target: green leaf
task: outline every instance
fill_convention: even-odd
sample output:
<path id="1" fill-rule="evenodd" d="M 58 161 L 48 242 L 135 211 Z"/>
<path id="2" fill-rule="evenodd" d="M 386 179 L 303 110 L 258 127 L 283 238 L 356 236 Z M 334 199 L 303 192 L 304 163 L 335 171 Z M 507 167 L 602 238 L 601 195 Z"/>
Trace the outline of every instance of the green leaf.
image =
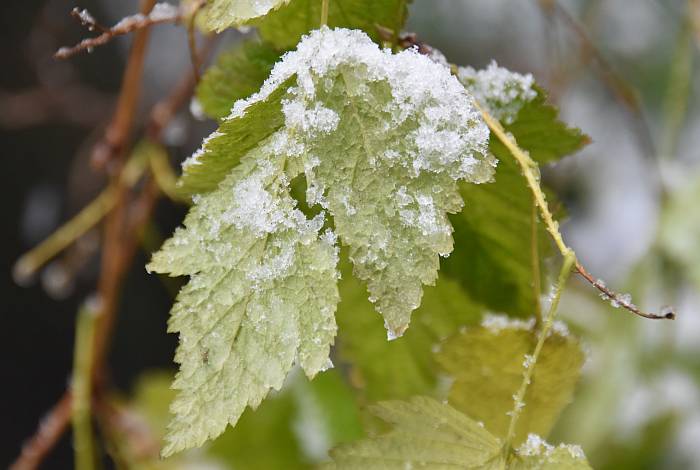
<path id="1" fill-rule="evenodd" d="M 503 469 L 500 442 L 480 425 L 446 404 L 424 397 L 417 397 L 407 401 L 396 401 L 382 402 L 369 408 L 372 413 L 391 425 L 392 429 L 387 433 L 336 448 L 330 453 L 334 463 L 329 468 L 346 469 L 397 469 L 416 468 L 435 469 L 458 468 L 489 469 Z"/>
<path id="2" fill-rule="evenodd" d="M 413 314 L 411 326 L 402 337 L 388 342 L 381 318 L 366 297 L 366 289 L 350 275 L 350 269 L 346 264 L 340 286 L 341 301 L 336 316 L 339 327 L 338 350 L 339 357 L 350 364 L 355 385 L 364 391 L 363 396 L 370 401 L 407 398 L 413 395 L 433 395 L 436 391 L 438 370 L 431 351 L 440 341 L 454 333 L 462 326 L 473 324 L 480 319 L 480 308 L 467 297 L 459 284 L 447 277 L 441 276 L 434 287 L 426 287 L 420 307 Z"/>
<path id="3" fill-rule="evenodd" d="M 169 330 L 181 334 L 176 360 L 181 366 L 173 387 L 179 390 L 164 454 L 200 444 L 222 432 L 227 423 L 235 424 L 246 406 L 256 407 L 271 388 L 279 388 L 292 365 L 298 362 L 310 377 L 328 364 L 328 350 L 335 334 L 334 313 L 337 301 L 336 236 L 348 247 L 356 276 L 367 283 L 369 292 L 392 337 L 402 334 L 421 299 L 423 284 L 434 284 L 440 259 L 452 250 L 452 230 L 446 214 L 462 209 L 456 181 L 485 182 L 492 176 L 494 160 L 485 154 L 488 131 L 467 93 L 447 69 L 410 50 L 395 55 L 381 50 L 360 31 L 320 29 L 305 38 L 296 50 L 277 64 L 260 92 L 235 104 L 231 114 L 195 155 L 185 163 L 184 188 L 200 190 L 182 228 L 153 257 L 149 270 L 192 277 L 174 305 Z M 290 182 L 303 175 L 307 183 L 307 202 L 325 209 L 308 220 L 290 194 Z M 321 232 L 327 212 L 332 215 L 335 231 Z"/>
<path id="4" fill-rule="evenodd" d="M 211 191 L 217 188 L 218 184 L 230 173 L 244 155 L 252 150 L 284 125 L 284 118 L 281 100 L 287 94 L 287 89 L 295 83 L 294 77 L 290 77 L 263 98 L 250 103 L 245 113 L 238 114 L 222 122 L 218 130 L 206 139 L 201 150 L 183 164 L 183 173 L 178 185 L 183 192 L 192 195 Z"/>
<path id="5" fill-rule="evenodd" d="M 591 466 L 588 463 L 582 450 L 579 446 L 567 444 L 561 444 L 556 447 L 549 444 L 536 435 L 530 434 L 527 440 L 517 451 L 516 457 L 508 466 L 508 470 L 590 470 Z"/>
<path id="6" fill-rule="evenodd" d="M 468 328 L 446 341 L 436 355 L 437 363 L 455 380 L 448 396 L 451 404 L 474 419 L 482 421 L 491 432 L 498 436 L 505 437 L 510 419 L 506 413 L 514 408 L 513 398 L 522 383 L 525 362 L 533 350 L 537 339 L 532 327 L 534 322 L 515 321 L 502 317 L 491 316 L 486 318 L 481 326 Z M 571 400 L 584 358 L 582 351 L 577 341 L 567 334 L 557 333 L 556 329 L 545 342 L 524 400 L 525 405 L 518 421 L 514 442 L 518 444 L 526 438 L 528 433 L 536 433 L 544 436 L 548 434 L 562 410 Z"/>
<path id="7" fill-rule="evenodd" d="M 199 198 L 187 216 L 184 224 L 153 258 L 148 268 L 157 272 L 191 276 L 190 282 L 181 290 L 171 314 L 168 330 L 181 334 L 176 357 L 181 368 L 173 385 L 179 392 L 171 408 L 175 416 L 169 427 L 164 456 L 220 435 L 228 423 L 235 424 L 246 406 L 256 407 L 271 388 L 279 389 L 293 364 L 298 362 L 310 377 L 327 367 L 329 349 L 335 335 L 334 309 L 339 299 L 336 284 L 337 254 L 333 239 L 320 235 L 322 217 L 309 220 L 298 210 L 285 185 L 284 160 L 277 159 L 273 142 L 248 154 L 241 163 L 220 185 L 218 189 Z"/>
<path id="8" fill-rule="evenodd" d="M 253 19 L 261 17 L 289 2 L 289 0 L 209 0 L 198 14 L 202 17 L 201 25 L 210 30 L 220 32 L 229 27 L 241 25 Z"/>
<path id="9" fill-rule="evenodd" d="M 486 185 L 461 185 L 460 191 L 467 204 L 466 210 L 450 218 L 455 230 L 455 250 L 442 264 L 443 271 L 461 282 L 472 298 L 494 310 L 518 316 L 531 316 L 540 296 L 533 290 L 532 227 L 532 197 L 520 170 L 513 157 L 498 139 L 491 137 L 489 149 L 499 160 L 494 183 Z M 505 128 L 514 135 L 519 145 L 541 164 L 553 161 L 581 148 L 589 139 L 578 130 L 568 127 L 559 121 L 557 109 L 545 103 L 545 94 L 533 84 L 532 77 L 515 74 L 492 64 L 483 71 L 459 68 L 459 76 L 465 85 L 490 112 L 504 120 Z M 550 252 L 550 240 L 542 224 L 537 223 L 536 234 L 540 273 L 544 272 L 541 265 L 542 258 Z"/>
<path id="10" fill-rule="evenodd" d="M 374 40 L 378 42 L 377 25 L 399 32 L 406 21 L 409 0 L 331 0 L 329 4 L 328 26 L 363 30 Z M 293 0 L 286 5 L 251 23 L 258 27 L 260 36 L 265 40 L 271 42 L 277 49 L 284 50 L 289 49 L 295 46 L 303 35 L 320 26 L 322 0 Z"/>
<path id="11" fill-rule="evenodd" d="M 197 88 L 197 98 L 206 114 L 216 119 L 222 119 L 229 115 L 233 102 L 247 97 L 258 91 L 281 55 L 270 44 L 253 40 L 247 40 L 218 55 L 216 63 L 207 70 Z"/>

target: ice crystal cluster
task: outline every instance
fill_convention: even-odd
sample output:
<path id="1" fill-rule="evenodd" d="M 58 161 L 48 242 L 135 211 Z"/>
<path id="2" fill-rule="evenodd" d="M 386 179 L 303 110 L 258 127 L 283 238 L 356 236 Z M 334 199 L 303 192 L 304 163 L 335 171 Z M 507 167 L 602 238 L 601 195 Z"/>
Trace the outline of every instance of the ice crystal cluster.
<path id="1" fill-rule="evenodd" d="M 485 106 L 493 116 L 507 124 L 511 124 L 524 104 L 534 99 L 537 95 L 534 85 L 534 79 L 531 74 L 524 75 L 513 72 L 499 66 L 493 60 L 486 69 L 476 70 L 471 67 L 459 67 L 457 74 L 459 79 L 472 94 L 478 102 Z"/>
<path id="2" fill-rule="evenodd" d="M 323 28 L 304 38 L 295 51 L 285 54 L 259 92 L 234 104 L 231 114 L 185 165 L 183 181 L 207 181 L 183 225 L 148 265 L 152 271 L 191 277 L 173 309 L 169 330 L 181 334 L 176 359 L 182 366 L 173 387 L 180 391 L 172 407 L 175 416 L 169 430 L 165 455 L 198 444 L 221 433 L 228 422 L 234 424 L 247 406 L 257 406 L 271 388 L 279 389 L 292 366 L 299 363 L 309 377 L 328 366 L 328 352 L 336 331 L 338 243 L 348 246 L 356 277 L 366 281 L 370 299 L 384 318 L 390 337 L 400 336 L 408 325 L 411 312 L 420 304 L 423 284 L 435 283 L 440 256 L 452 252 L 452 228 L 446 215 L 461 210 L 463 203 L 457 188 L 459 180 L 479 184 L 491 180 L 496 161 L 487 152 L 488 131 L 473 104 L 471 96 L 448 69 L 411 50 L 396 54 L 380 49 L 361 31 Z M 316 217 L 305 216 L 291 195 L 291 184 L 301 176 L 306 180 L 306 202 L 317 209 Z M 243 155 L 234 154 L 242 148 L 250 149 Z"/>

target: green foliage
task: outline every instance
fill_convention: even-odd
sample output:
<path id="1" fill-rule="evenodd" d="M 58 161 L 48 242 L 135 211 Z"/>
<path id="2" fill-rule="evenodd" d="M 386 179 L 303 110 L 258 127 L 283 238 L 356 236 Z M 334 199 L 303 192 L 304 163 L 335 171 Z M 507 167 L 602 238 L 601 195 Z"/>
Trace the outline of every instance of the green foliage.
<path id="1" fill-rule="evenodd" d="M 382 51 L 361 32 L 325 28 L 310 35 L 274 69 L 261 92 L 235 105 L 231 115 L 185 166 L 184 188 L 211 191 L 197 196 L 182 228 L 153 257 L 148 269 L 161 273 L 192 276 L 173 308 L 169 330 L 181 334 L 176 359 L 181 368 L 173 386 L 180 391 L 172 407 L 175 417 L 169 428 L 165 456 L 219 435 L 228 423 L 235 424 L 246 406 L 256 407 L 271 388 L 279 389 L 292 365 L 298 362 L 310 377 L 328 365 L 328 351 L 335 335 L 334 313 L 338 299 L 336 283 L 336 235 L 330 229 L 320 234 L 325 222 L 325 211 L 308 220 L 290 194 L 290 182 L 302 174 L 307 181 L 307 204 L 321 206 L 332 215 L 336 234 L 348 248 L 355 276 L 367 282 L 370 297 L 383 317 L 390 336 L 400 336 L 408 325 L 412 311 L 420 304 L 423 285 L 436 282 L 439 255 L 452 251 L 452 230 L 446 215 L 462 208 L 456 181 L 483 182 L 491 177 L 493 161 L 484 155 L 487 132 L 463 87 L 441 66 L 411 51 L 394 55 Z"/>
<path id="2" fill-rule="evenodd" d="M 180 391 L 172 406 L 175 417 L 169 428 L 165 455 L 196 445 L 220 434 L 229 422 L 235 423 L 247 405 L 256 407 L 271 388 L 279 389 L 292 365 L 297 361 L 310 377 L 327 367 L 329 349 L 335 335 L 334 313 L 338 298 L 336 283 L 337 252 L 332 242 L 319 235 L 322 221 L 315 219 L 310 221 L 297 209 L 284 184 L 284 161 L 279 161 L 269 145 L 250 153 L 216 190 L 201 197 L 186 218 L 184 224 L 153 258 L 148 268 L 153 271 L 175 275 L 191 275 L 190 281 L 179 293 L 169 324 L 169 330 L 181 334 L 176 358 L 181 367 L 173 386 Z M 259 206 L 245 206 L 252 201 Z"/>
<path id="3" fill-rule="evenodd" d="M 247 40 L 218 56 L 215 64 L 208 69 L 197 88 L 196 95 L 205 113 L 216 119 L 222 119 L 229 115 L 233 102 L 247 97 L 257 92 L 279 58 L 279 54 L 270 44 L 254 40 Z"/>
<path id="4" fill-rule="evenodd" d="M 463 286 L 475 300 L 494 310 L 518 316 L 530 316 L 539 297 L 533 290 L 533 239 L 532 235 L 533 213 L 533 200 L 520 169 L 512 156 L 502 143 L 492 135 L 488 148 L 499 160 L 494 183 L 486 185 L 461 185 L 460 191 L 467 204 L 467 209 L 449 218 L 455 229 L 455 251 L 442 264 L 443 271 L 461 282 Z M 535 87 L 536 95 L 528 100 L 520 99 L 519 109 L 509 104 L 504 108 L 510 116 L 502 110 L 494 114 L 504 115 L 511 124 L 504 124 L 506 130 L 512 133 L 521 147 L 529 152 L 532 158 L 539 163 L 548 163 L 580 149 L 589 139 L 577 129 L 571 128 L 559 121 L 557 109 L 546 104 L 544 92 Z M 542 224 L 536 222 L 536 245 L 540 261 L 550 250 L 550 240 Z M 494 89 L 480 83 L 478 95 L 492 106 L 498 106 L 502 99 L 490 98 L 489 92 L 501 97 L 503 89 Z M 502 75 L 522 81 L 522 76 L 500 69 Z M 464 82 L 468 88 L 476 86 L 473 80 Z"/>
<path id="5" fill-rule="evenodd" d="M 480 308 L 465 295 L 459 284 L 446 277 L 439 278 L 435 287 L 426 287 L 421 305 L 413 315 L 411 326 L 403 336 L 393 341 L 387 341 L 381 318 L 366 297 L 366 289 L 350 275 L 350 269 L 346 264 L 340 284 L 341 302 L 336 316 L 339 327 L 338 350 L 341 359 L 348 362 L 352 370 L 351 375 L 367 400 L 401 399 L 416 395 L 430 395 L 436 393 L 437 369 L 431 350 L 443 339 L 457 331 L 461 326 L 476 323 L 480 317 Z"/>
<path id="6" fill-rule="evenodd" d="M 354 443 L 340 446 L 331 452 L 332 461 L 327 468 L 347 470 L 362 469 L 393 469 L 402 470 L 408 468 L 436 469 L 463 468 L 485 470 L 514 470 L 539 469 L 584 470 L 590 468 L 581 450 L 575 446 L 560 445 L 556 448 L 532 435 L 525 444 L 506 460 L 501 442 L 481 425 L 450 406 L 425 397 L 416 397 L 408 401 L 396 401 L 382 402 L 369 408 L 372 413 L 391 425 L 390 431 Z"/>
<path id="7" fill-rule="evenodd" d="M 201 24 L 207 29 L 219 32 L 232 26 L 239 26 L 253 19 L 264 16 L 271 11 L 280 7 L 291 0 L 208 0 L 200 13 L 202 17 Z"/>
<path id="8" fill-rule="evenodd" d="M 347 469 L 394 469 L 417 468 L 503 468 L 497 464 L 501 458 L 501 447 L 499 441 L 477 423 L 449 406 L 425 397 L 416 397 L 407 402 L 397 401 L 382 402 L 369 408 L 372 413 L 391 425 L 392 429 L 387 433 L 336 448 L 330 453 L 334 463 L 330 468 Z"/>
<path id="9" fill-rule="evenodd" d="M 436 357 L 437 362 L 454 380 L 449 396 L 450 403 L 458 409 L 473 418 L 483 422 L 488 430 L 496 435 L 505 437 L 510 419 L 506 412 L 513 409 L 513 397 L 522 382 L 526 359 L 533 351 L 537 338 L 530 324 L 521 321 L 512 322 L 500 317 L 487 317 L 483 326 L 468 328 L 444 342 Z M 524 400 L 524 407 L 517 426 L 514 443 L 523 442 L 530 432 L 546 436 L 562 410 L 571 400 L 584 358 L 578 342 L 569 335 L 563 335 L 555 331 L 546 340 Z"/>
<path id="10" fill-rule="evenodd" d="M 382 26 L 398 33 L 402 29 L 407 16 L 407 5 L 411 0 L 332 0 L 329 4 L 328 26 L 364 30 L 374 41 L 380 41 L 377 32 L 377 26 Z M 319 27 L 321 15 L 321 0 L 292 0 L 286 5 L 250 24 L 258 27 L 260 36 L 280 50 L 287 50 L 295 46 L 303 35 L 314 29 Z"/>

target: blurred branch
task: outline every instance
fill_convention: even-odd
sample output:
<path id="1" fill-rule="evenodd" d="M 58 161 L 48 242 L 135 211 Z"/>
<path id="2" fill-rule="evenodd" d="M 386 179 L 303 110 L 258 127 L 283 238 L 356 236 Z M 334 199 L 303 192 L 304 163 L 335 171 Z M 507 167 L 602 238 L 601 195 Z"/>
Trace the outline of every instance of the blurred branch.
<path id="1" fill-rule="evenodd" d="M 648 157 L 655 158 L 657 154 L 649 125 L 645 117 L 638 93 L 624 78 L 619 75 L 597 47 L 588 34 L 585 28 L 555 0 L 539 0 L 538 3 L 545 14 L 551 16 L 557 16 L 574 34 L 578 38 L 581 49 L 581 54 L 584 62 L 591 62 L 597 65 L 596 70 L 600 79 L 620 104 L 629 111 L 635 121 L 636 134 L 641 145 Z"/>
<path id="2" fill-rule="evenodd" d="M 92 387 L 91 373 L 92 359 L 92 348 L 93 338 L 97 316 L 100 312 L 99 299 L 90 298 L 84 304 L 78 313 L 76 330 L 73 371 L 71 386 L 73 396 L 72 407 L 72 420 L 74 439 L 73 445 L 75 454 L 75 470 L 93 470 L 96 465 L 96 455 L 94 445 L 94 438 L 91 415 Z"/>
<path id="3" fill-rule="evenodd" d="M 146 29 L 153 25 L 180 22 L 183 18 L 183 10 L 167 3 L 159 3 L 154 5 L 149 14 L 140 13 L 126 17 L 110 28 L 106 28 L 97 23 L 88 11 L 75 9 L 70 13 L 91 30 L 98 30 L 103 32 L 98 37 L 84 39 L 73 47 L 61 47 L 55 54 L 56 59 L 65 59 L 85 50 L 91 52 L 93 48 L 104 45 L 117 36 L 125 35 L 134 31 Z"/>
<path id="4" fill-rule="evenodd" d="M 62 397 L 46 415 L 41 420 L 38 429 L 31 439 L 24 444 L 20 455 L 9 467 L 10 470 L 32 470 L 36 469 L 47 454 L 56 444 L 64 432 L 67 428 L 71 415 L 72 399 L 72 395 L 70 391 L 66 391 Z"/>

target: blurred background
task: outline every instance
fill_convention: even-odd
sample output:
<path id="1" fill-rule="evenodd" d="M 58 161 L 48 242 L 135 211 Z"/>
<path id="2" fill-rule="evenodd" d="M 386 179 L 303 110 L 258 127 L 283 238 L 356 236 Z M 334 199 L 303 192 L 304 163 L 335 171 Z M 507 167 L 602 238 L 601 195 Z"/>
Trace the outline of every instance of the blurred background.
<path id="1" fill-rule="evenodd" d="M 679 315 L 675 322 L 646 322 L 601 301 L 589 286 L 575 280 L 569 284 L 561 310 L 567 321 L 584 339 L 589 355 L 575 401 L 564 413 L 551 440 L 581 444 L 595 469 L 700 469 L 700 121 L 698 59 L 700 48 L 700 0 L 567 0 L 414 0 L 408 27 L 419 39 L 441 50 L 452 63 L 484 68 L 492 59 L 515 72 L 532 73 L 559 106 L 564 120 L 586 132 L 594 141 L 581 152 L 544 171 L 544 177 L 566 204 L 568 217 L 562 231 L 585 265 L 610 285 L 633 294 L 637 303 L 652 311 L 673 304 Z M 89 233 L 32 279 L 13 279 L 14 262 L 97 196 L 105 183 L 89 164 L 89 151 L 111 117 L 132 36 L 119 38 L 91 53 L 58 62 L 51 57 L 58 47 L 78 42 L 86 33 L 68 14 L 75 5 L 87 9 L 105 25 L 139 10 L 137 0 L 23 1 L 0 2 L 0 151 L 2 158 L 0 185 L 6 204 L 0 253 L 0 293 L 3 326 L 0 330 L 0 368 L 2 375 L 0 466 L 5 467 L 18 455 L 22 442 L 33 434 L 42 415 L 63 395 L 71 370 L 76 312 L 85 298 L 94 291 L 99 266 L 97 233 Z M 125 280 L 109 365 L 115 386 L 126 395 L 143 388 L 143 373 L 154 370 L 171 370 L 176 338 L 164 332 L 171 298 L 167 287 L 144 271 L 148 248 L 140 250 Z M 137 122 L 146 120 L 150 107 L 164 96 L 190 68 L 185 29 L 161 25 L 152 31 Z M 177 162 L 189 156 L 214 127 L 214 122 L 197 120 L 186 105 L 164 131 L 164 142 Z M 180 222 L 185 208 L 162 201 L 155 210 L 156 224 L 165 235 Z M 70 432 L 45 461 L 44 468 L 70 468 L 73 464 Z M 243 33 L 227 32 L 219 47 L 239 41 Z"/>

